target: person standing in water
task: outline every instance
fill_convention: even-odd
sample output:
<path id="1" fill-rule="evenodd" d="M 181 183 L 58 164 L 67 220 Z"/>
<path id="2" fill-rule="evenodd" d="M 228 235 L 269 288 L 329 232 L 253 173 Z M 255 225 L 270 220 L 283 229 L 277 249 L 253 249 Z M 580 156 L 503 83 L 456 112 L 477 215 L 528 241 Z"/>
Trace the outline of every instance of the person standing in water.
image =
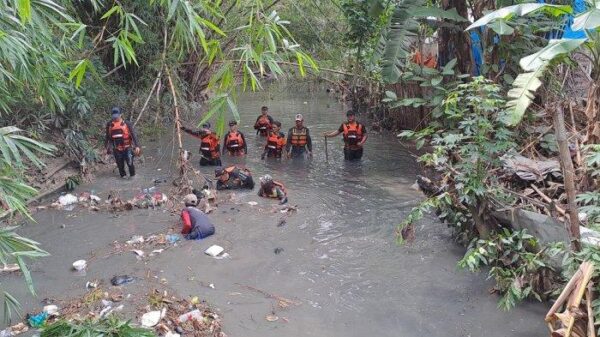
<path id="1" fill-rule="evenodd" d="M 338 130 L 324 133 L 325 138 L 334 137 L 342 133 L 343 135 L 345 145 L 344 148 L 344 154 L 345 160 L 361 160 L 363 153 L 363 146 L 367 139 L 367 131 L 364 125 L 356 121 L 354 111 L 350 110 L 347 113 L 347 122 L 343 123 Z"/>
<path id="2" fill-rule="evenodd" d="M 295 126 L 289 129 L 286 147 L 286 150 L 288 158 L 294 158 L 303 157 L 305 152 L 310 156 L 312 156 L 312 141 L 310 135 L 309 129 L 303 125 L 303 114 L 297 114 L 295 118 Z"/>
<path id="3" fill-rule="evenodd" d="M 219 137 L 210 129 L 211 125 L 207 122 L 208 123 L 203 124 L 201 130 L 195 131 L 182 126 L 181 130 L 201 140 L 201 142 L 199 151 L 201 155 L 200 166 L 221 166 L 220 151 L 220 144 Z"/>
<path id="4" fill-rule="evenodd" d="M 259 115 L 255 123 L 254 128 L 255 129 L 257 130 L 257 134 L 259 134 L 262 136 L 267 136 L 272 127 L 274 120 L 269 114 L 269 111 L 267 106 L 263 106 L 261 109 L 261 115 Z"/>
<path id="5" fill-rule="evenodd" d="M 224 139 L 223 150 L 224 155 L 226 151 L 232 156 L 244 156 L 247 152 L 247 144 L 243 133 L 238 130 L 237 121 L 231 120 L 229 123 L 230 131 L 225 135 Z"/>
<path id="6" fill-rule="evenodd" d="M 126 178 L 125 164 L 127 164 L 130 177 L 135 177 L 135 167 L 133 161 L 133 157 L 140 154 L 140 149 L 135 131 L 132 124 L 123 120 L 120 107 L 113 107 L 111 113 L 111 121 L 108 122 L 106 126 L 105 139 L 105 147 L 108 155 L 109 154 L 113 153 L 121 178 Z"/>
<path id="7" fill-rule="evenodd" d="M 286 144 L 285 134 L 279 130 L 281 130 L 281 124 L 278 120 L 273 122 L 272 130 L 268 133 L 267 142 L 264 149 L 260 159 L 265 159 L 265 157 L 274 158 L 281 158 L 282 156 L 283 150 Z"/>

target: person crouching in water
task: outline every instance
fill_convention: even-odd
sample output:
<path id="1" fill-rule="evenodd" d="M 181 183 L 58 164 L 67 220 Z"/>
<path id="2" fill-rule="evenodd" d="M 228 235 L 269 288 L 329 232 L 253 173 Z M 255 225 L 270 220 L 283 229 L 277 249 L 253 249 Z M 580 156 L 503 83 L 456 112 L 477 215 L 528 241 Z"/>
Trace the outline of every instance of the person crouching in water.
<path id="1" fill-rule="evenodd" d="M 134 154 L 139 156 L 140 150 L 137 138 L 132 124 L 123 120 L 121 116 L 121 109 L 117 107 L 112 109 L 111 115 L 112 120 L 106 124 L 105 147 L 108 155 L 109 154 L 113 153 L 121 178 L 126 178 L 125 164 L 127 164 L 130 177 L 135 177 L 135 167 L 133 161 Z"/>
<path id="2" fill-rule="evenodd" d="M 220 151 L 220 144 L 219 137 L 209 128 L 211 127 L 210 123 L 206 123 L 202 125 L 202 129 L 197 131 L 192 130 L 182 126 L 181 130 L 201 140 L 201 142 L 199 151 L 201 155 L 200 166 L 221 166 Z"/>
<path id="3" fill-rule="evenodd" d="M 272 130 L 269 132 L 264 150 L 261 156 L 261 159 L 265 159 L 265 157 L 274 158 L 281 158 L 284 148 L 286 144 L 286 139 L 285 135 L 281 130 L 281 123 L 278 121 L 273 122 Z"/>
<path id="4" fill-rule="evenodd" d="M 243 133 L 238 130 L 237 121 L 231 120 L 229 123 L 230 131 L 225 135 L 224 139 L 223 154 L 227 152 L 232 156 L 244 156 L 247 152 L 247 144 Z"/>
<path id="5" fill-rule="evenodd" d="M 250 189 L 250 190 L 254 188 L 254 182 L 250 171 L 246 169 L 242 169 L 235 166 L 229 166 L 231 167 L 224 168 L 220 167 L 215 169 L 215 177 L 218 179 L 216 185 L 216 190 L 239 189 Z"/>
<path id="6" fill-rule="evenodd" d="M 181 213 L 181 217 L 183 224 L 182 233 L 187 240 L 196 240 L 205 238 L 214 234 L 215 232 L 215 228 L 206 214 L 205 214 L 197 208 L 198 199 L 196 195 L 192 194 L 187 194 L 183 200 L 185 207 Z"/>
<path id="7" fill-rule="evenodd" d="M 285 188 L 283 184 L 273 180 L 271 176 L 268 174 L 260 178 L 261 187 L 258 192 L 259 197 L 271 198 L 280 200 L 280 204 L 282 205 L 288 202 L 287 193 Z"/>

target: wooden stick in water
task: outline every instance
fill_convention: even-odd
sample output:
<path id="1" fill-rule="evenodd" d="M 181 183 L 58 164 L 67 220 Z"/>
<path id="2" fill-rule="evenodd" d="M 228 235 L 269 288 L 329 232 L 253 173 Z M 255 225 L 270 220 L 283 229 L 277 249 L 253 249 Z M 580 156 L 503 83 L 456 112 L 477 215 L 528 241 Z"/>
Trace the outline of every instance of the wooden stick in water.
<path id="1" fill-rule="evenodd" d="M 326 161 L 328 161 L 328 147 L 327 138 L 326 136 L 324 137 L 325 143 L 325 147 Z"/>

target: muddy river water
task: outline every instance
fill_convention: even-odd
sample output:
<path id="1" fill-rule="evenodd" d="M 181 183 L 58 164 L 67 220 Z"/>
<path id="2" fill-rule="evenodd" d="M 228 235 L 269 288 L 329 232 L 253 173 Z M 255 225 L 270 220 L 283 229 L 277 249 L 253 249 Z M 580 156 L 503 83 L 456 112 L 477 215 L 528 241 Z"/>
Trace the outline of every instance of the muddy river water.
<path id="1" fill-rule="evenodd" d="M 414 159 L 392 136 L 370 133 L 362 163 L 343 162 L 341 137 L 328 140 L 329 160 L 325 160 L 323 131 L 336 129 L 345 118 L 343 106 L 322 91 L 309 93 L 300 85 L 283 90 L 273 89 L 261 94 L 246 95 L 240 98 L 241 129 L 249 143 L 249 155 L 244 159 L 223 158 L 225 163 L 240 163 L 250 168 L 256 177 L 268 173 L 286 184 L 291 205 L 298 205 L 298 212 L 287 218 L 286 224 L 278 226 L 282 214 L 273 212 L 273 202 L 259 199 L 255 192 L 237 192 L 210 215 L 217 227 L 217 234 L 203 241 L 185 242 L 152 258 L 139 261 L 130 253 L 106 256 L 102 255 L 114 240 L 123 241 L 134 235 L 145 235 L 178 226 L 178 217 L 164 210 L 137 210 L 115 214 L 77 209 L 72 211 L 46 210 L 35 213 L 36 223 L 25 224 L 18 232 L 41 243 L 53 256 L 31 263 L 38 295 L 37 299 L 27 294 L 18 276 L 2 276 L 2 284 L 21 299 L 25 310 L 40 310 L 40 299 L 78 296 L 84 293 L 86 280 L 101 279 L 107 282 L 113 275 L 126 273 L 142 278 L 150 272 L 160 275 L 182 296 L 198 296 L 220 310 L 224 317 L 224 332 L 235 337 L 302 336 L 353 337 L 366 336 L 487 336 L 543 336 L 547 334 L 543 322 L 546 304 L 526 303 L 506 313 L 496 308 L 497 297 L 488 293 L 493 283 L 485 280 L 485 274 L 472 274 L 455 267 L 465 249 L 453 243 L 447 227 L 431 217 L 418 223 L 415 243 L 402 247 L 395 243 L 394 228 L 423 195 L 409 188 L 415 181 L 416 167 Z M 315 155 L 312 160 L 265 162 L 259 159 L 265 141 L 255 136 L 252 126 L 261 105 L 268 105 L 273 116 L 282 122 L 286 133 L 296 113 L 302 113 L 313 137 Z M 94 182 L 78 187 L 78 192 L 93 190 L 105 199 L 111 189 L 128 197 L 151 185 L 154 179 L 175 172 L 172 162 L 173 144 L 171 134 L 159 141 L 144 143 L 146 160 L 138 166 L 139 174 L 134 180 L 121 181 L 109 170 L 99 172 Z M 275 301 L 247 287 L 252 287 L 293 300 L 299 304 L 281 309 Z M 229 259 L 216 260 L 203 254 L 212 243 L 223 246 L 230 255 Z M 71 262 L 81 258 L 91 260 L 86 275 L 78 275 L 70 271 Z M 185 147 L 196 154 L 199 142 L 191 137 L 184 137 Z M 271 311 L 281 318 L 275 322 L 264 320 Z M 127 287 L 149 287 L 142 280 Z M 213 169 L 202 169 L 209 175 Z M 275 254 L 276 247 L 284 249 Z"/>

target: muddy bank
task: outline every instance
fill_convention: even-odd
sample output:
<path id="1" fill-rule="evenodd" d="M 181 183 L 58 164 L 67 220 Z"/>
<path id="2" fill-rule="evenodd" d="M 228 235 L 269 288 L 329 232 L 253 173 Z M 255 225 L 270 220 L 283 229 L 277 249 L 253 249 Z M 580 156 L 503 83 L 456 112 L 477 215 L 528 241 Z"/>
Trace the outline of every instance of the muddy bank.
<path id="1" fill-rule="evenodd" d="M 422 196 L 408 187 L 414 182 L 416 166 L 412 158 L 393 139 L 373 134 L 367 143 L 363 163 L 356 165 L 343 164 L 340 139 L 329 140 L 329 163 L 325 159 L 322 131 L 338 128 L 345 108 L 323 95 L 292 93 L 273 92 L 241 98 L 242 130 L 248 136 L 250 155 L 242 162 L 257 175 L 268 172 L 285 183 L 289 191 L 290 203 L 298 206 L 298 212 L 288 217 L 285 225 L 278 226 L 281 213 L 273 212 L 273 202 L 259 199 L 254 192 L 236 192 L 212 214 L 218 232 L 207 240 L 181 243 L 153 257 L 139 260 L 130 252 L 110 255 L 113 241 L 124 242 L 134 235 L 145 235 L 178 229 L 178 216 L 165 209 L 141 209 L 113 214 L 76 208 L 72 211 L 45 210 L 34 214 L 39 223 L 22 226 L 20 233 L 39 241 L 53 256 L 32 264 L 39 298 L 28 296 L 18 276 L 3 277 L 3 283 L 22 300 L 26 311 L 41 308 L 39 301 L 44 298 L 62 298 L 84 294 L 86 281 L 101 279 L 106 282 L 116 274 L 134 275 L 140 280 L 124 287 L 132 291 L 149 288 L 162 280 L 182 297 L 197 296 L 214 306 L 224 316 L 224 331 L 230 336 L 484 336 L 546 336 L 543 316 L 547 308 L 545 304 L 525 304 L 507 313 L 496 310 L 496 296 L 487 293 L 492 283 L 485 281 L 485 274 L 472 274 L 456 269 L 456 262 L 465 251 L 453 243 L 445 226 L 431 218 L 420 222 L 415 243 L 398 248 L 394 235 L 395 226 Z M 263 142 L 256 139 L 251 129 L 255 114 L 265 101 L 288 129 L 295 113 L 303 113 L 315 141 L 315 157 L 312 161 L 262 162 L 258 159 Z M 135 179 L 122 181 L 110 170 L 101 171 L 93 183 L 78 187 L 78 191 L 94 190 L 103 200 L 111 190 L 119 190 L 124 197 L 132 196 L 151 184 L 156 177 L 168 176 L 175 171 L 171 163 L 172 139 L 168 134 L 160 143 L 145 143 L 146 160 Z M 231 258 L 219 260 L 206 256 L 203 251 L 214 243 L 224 247 Z M 69 270 L 72 262 L 81 257 L 90 261 L 86 276 L 76 275 Z M 194 139 L 185 138 L 186 147 L 195 152 L 198 145 Z M 276 296 L 294 301 L 282 308 Z M 273 323 L 264 318 L 272 313 L 280 318 Z"/>

